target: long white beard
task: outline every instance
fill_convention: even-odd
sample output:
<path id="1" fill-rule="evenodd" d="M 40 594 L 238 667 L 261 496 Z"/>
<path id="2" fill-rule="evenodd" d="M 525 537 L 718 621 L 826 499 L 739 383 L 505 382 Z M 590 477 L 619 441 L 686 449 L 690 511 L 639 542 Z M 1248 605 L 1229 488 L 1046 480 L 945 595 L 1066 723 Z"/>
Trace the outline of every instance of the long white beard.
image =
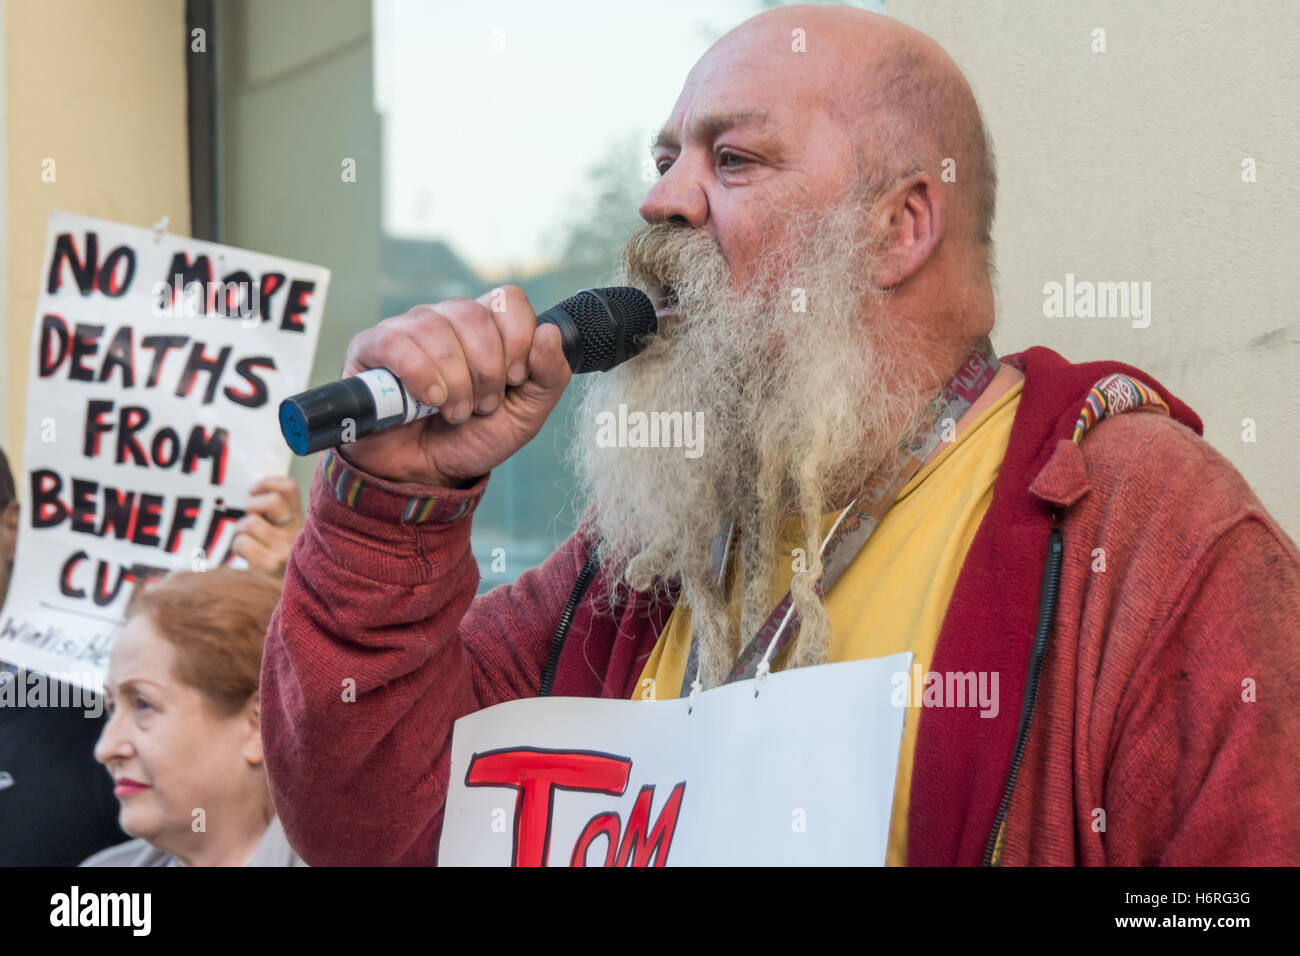
<path id="1" fill-rule="evenodd" d="M 625 245 L 622 283 L 660 295 L 665 286 L 678 294 L 677 316 L 662 323 L 659 334 L 639 357 L 601 376 L 591 376 L 577 406 L 577 437 L 571 454 L 605 569 L 614 569 L 606 599 L 616 601 L 622 587 L 663 593 L 671 581 L 679 582 L 700 642 L 700 678 L 705 688 L 722 682 L 742 645 L 729 623 L 728 598 L 710 566 L 710 545 L 727 515 L 735 518 L 740 562 L 741 632 L 747 642 L 768 614 L 773 566 L 793 556 L 776 554 L 781 525 L 793 516 L 802 524 L 807 568 L 794 576 L 790 591 L 802 625 L 788 666 L 806 666 L 826 662 L 830 625 L 815 586 L 822 569 L 819 553 L 822 513 L 847 504 L 911 429 L 930 396 L 917 367 L 900 349 L 884 291 L 871 284 L 883 236 L 864 235 L 868 197 L 858 193 L 827 209 L 790 216 L 788 231 L 763 253 L 756 278 L 739 294 L 729 289 L 729 272 L 716 243 L 701 230 L 662 223 L 640 228 Z M 682 447 L 600 447 L 597 438 L 600 412 L 616 413 L 621 402 L 631 411 L 703 413 L 702 454 L 689 458 Z"/>

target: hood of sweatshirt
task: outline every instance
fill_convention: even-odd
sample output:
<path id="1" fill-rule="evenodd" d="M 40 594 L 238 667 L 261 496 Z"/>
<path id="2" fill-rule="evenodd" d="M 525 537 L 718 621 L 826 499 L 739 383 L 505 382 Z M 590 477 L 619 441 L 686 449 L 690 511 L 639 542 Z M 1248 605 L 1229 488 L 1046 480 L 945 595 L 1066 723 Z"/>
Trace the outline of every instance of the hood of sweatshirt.
<path id="1" fill-rule="evenodd" d="M 930 666 L 935 673 L 981 671 L 1000 673 L 1000 717 L 984 721 L 968 708 L 935 708 L 922 711 L 915 748 L 908 831 L 909 865 L 980 865 L 1010 775 L 1038 615 L 1043 570 L 1055 507 L 1069 507 L 1081 492 L 1059 476 L 1080 473 L 1081 452 L 1071 436 L 1094 386 L 1114 373 L 1130 377 L 1158 394 L 1173 418 L 1203 436 L 1203 424 L 1194 411 L 1149 374 L 1122 362 L 1102 361 L 1074 364 L 1049 348 L 1036 347 L 999 358 L 1023 371 L 1025 378 L 1006 453 L 1000 466 L 992 501 L 967 554 L 950 602 Z"/>

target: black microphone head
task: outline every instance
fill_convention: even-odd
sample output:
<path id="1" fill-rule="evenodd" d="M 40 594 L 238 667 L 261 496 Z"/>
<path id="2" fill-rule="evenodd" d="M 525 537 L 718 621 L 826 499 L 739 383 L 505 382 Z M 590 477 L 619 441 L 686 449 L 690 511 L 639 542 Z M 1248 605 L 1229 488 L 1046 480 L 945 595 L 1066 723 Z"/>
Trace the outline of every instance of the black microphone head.
<path id="1" fill-rule="evenodd" d="M 558 309 L 570 316 L 576 328 L 580 349 L 577 363 L 570 362 L 574 373 L 606 371 L 640 353 L 657 327 L 655 308 L 649 297 L 639 290 L 631 287 L 611 287 L 598 289 L 586 289 L 560 303 L 547 313 Z"/>

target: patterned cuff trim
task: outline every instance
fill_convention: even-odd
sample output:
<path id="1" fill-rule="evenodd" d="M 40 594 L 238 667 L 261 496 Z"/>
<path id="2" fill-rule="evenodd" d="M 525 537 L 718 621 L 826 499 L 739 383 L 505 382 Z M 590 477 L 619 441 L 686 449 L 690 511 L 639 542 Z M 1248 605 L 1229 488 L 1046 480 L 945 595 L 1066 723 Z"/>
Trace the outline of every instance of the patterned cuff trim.
<path id="1" fill-rule="evenodd" d="M 332 448 L 322 455 L 323 475 L 337 500 L 349 509 L 375 517 L 417 524 L 429 523 L 442 524 L 453 523 L 473 512 L 481 499 L 486 482 L 486 477 L 469 489 L 444 491 L 432 494 L 410 495 L 394 489 L 401 487 L 389 482 L 383 482 L 348 465 Z"/>

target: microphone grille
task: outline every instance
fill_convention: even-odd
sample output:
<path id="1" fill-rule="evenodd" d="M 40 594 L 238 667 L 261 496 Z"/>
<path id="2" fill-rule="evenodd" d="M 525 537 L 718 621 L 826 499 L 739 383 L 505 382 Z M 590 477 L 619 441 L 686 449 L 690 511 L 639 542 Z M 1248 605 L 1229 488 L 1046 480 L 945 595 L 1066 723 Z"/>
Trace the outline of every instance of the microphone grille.
<path id="1" fill-rule="evenodd" d="M 653 303 L 642 291 L 630 287 L 610 287 L 584 290 L 561 303 L 559 307 L 573 318 L 582 343 L 582 361 L 574 372 L 606 371 L 638 354 L 645 346 L 648 336 L 657 330 L 657 322 Z"/>

